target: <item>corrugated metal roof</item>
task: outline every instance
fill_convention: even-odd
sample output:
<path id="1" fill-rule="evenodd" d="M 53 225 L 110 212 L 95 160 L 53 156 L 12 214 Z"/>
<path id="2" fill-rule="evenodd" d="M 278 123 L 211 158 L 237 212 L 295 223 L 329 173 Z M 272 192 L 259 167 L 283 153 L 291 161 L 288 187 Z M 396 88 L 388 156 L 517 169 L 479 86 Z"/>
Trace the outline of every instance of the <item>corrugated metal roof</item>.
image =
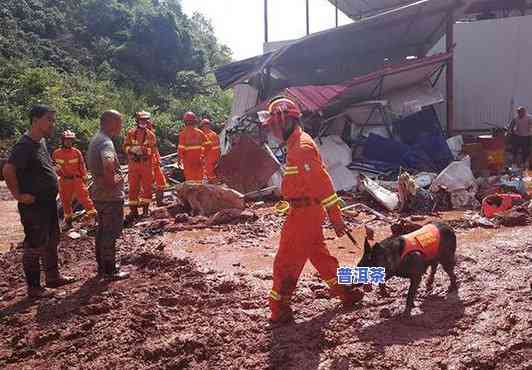
<path id="1" fill-rule="evenodd" d="M 445 28 L 445 21 L 449 13 L 458 10 L 457 16 L 462 17 L 461 11 L 466 4 L 470 4 L 472 0 L 422 0 L 410 5 L 374 16 L 334 29 L 310 35 L 295 43 L 282 48 L 266 56 L 257 57 L 253 60 L 233 63 L 220 68 L 215 72 L 218 83 L 223 89 L 234 85 L 235 78 L 231 78 L 231 70 L 237 70 L 241 80 L 260 74 L 264 74 L 266 69 L 270 67 L 275 79 L 270 86 L 259 86 L 269 95 L 289 86 L 338 84 L 354 76 L 364 75 L 381 68 L 387 59 L 394 63 L 401 63 L 408 55 L 424 56 L 443 35 Z M 264 79 L 256 79 L 257 83 Z"/>
<path id="2" fill-rule="evenodd" d="M 356 77 L 340 85 L 314 86 L 308 86 L 292 87 L 287 89 L 283 92 L 298 101 L 304 112 L 312 112 L 323 111 L 325 117 L 336 114 L 354 103 L 375 99 L 394 91 L 418 84 L 428 80 L 436 71 L 453 56 L 449 54 L 441 54 L 405 63 L 401 65 L 391 66 L 365 76 Z"/>
<path id="3" fill-rule="evenodd" d="M 328 1 L 334 5 L 335 3 L 341 11 L 351 18 L 356 19 L 363 16 L 373 15 L 383 11 L 388 10 L 416 2 L 412 0 L 330 0 Z"/>

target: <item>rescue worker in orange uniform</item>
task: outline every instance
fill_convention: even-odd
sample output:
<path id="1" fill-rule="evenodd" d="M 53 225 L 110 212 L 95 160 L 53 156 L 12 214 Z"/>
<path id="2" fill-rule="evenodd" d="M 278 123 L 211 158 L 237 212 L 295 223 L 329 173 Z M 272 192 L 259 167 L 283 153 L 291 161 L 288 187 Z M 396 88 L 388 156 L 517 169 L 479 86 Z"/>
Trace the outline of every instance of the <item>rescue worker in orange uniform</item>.
<path id="1" fill-rule="evenodd" d="M 183 117 L 183 121 L 185 122 L 185 126 L 179 134 L 178 155 L 182 162 L 184 169 L 184 175 L 187 182 L 200 184 L 203 183 L 204 175 L 204 168 L 205 154 L 209 151 L 211 146 L 209 141 L 205 134 L 201 130 L 197 128 L 198 120 L 196 116 L 193 112 L 186 112 Z"/>
<path id="2" fill-rule="evenodd" d="M 279 248 L 275 257 L 273 267 L 273 286 L 269 295 L 271 314 L 270 321 L 275 324 L 293 320 L 293 314 L 289 303 L 304 265 L 309 260 L 329 287 L 331 295 L 341 299 L 345 307 L 349 307 L 362 299 L 364 292 L 338 284 L 337 276 L 338 260 L 330 254 L 325 244 L 322 226 L 326 213 L 338 237 L 345 235 L 345 226 L 339 205 L 339 199 L 333 187 L 332 181 L 326 170 L 314 141 L 301 127 L 300 122 L 301 111 L 297 104 L 288 98 L 275 98 L 270 102 L 265 123 L 276 138 L 287 145 L 287 158 L 285 171 L 282 183 L 282 196 L 290 205 L 287 218 L 282 230 Z"/>
<path id="3" fill-rule="evenodd" d="M 211 124 L 210 120 L 205 118 L 201 121 L 200 128 L 206 136 L 211 145 L 210 150 L 206 153 L 205 160 L 205 175 L 209 183 L 214 184 L 218 182 L 217 177 L 215 171 L 216 167 L 221 156 L 220 143 L 219 137 L 217 133 L 211 129 Z"/>
<path id="4" fill-rule="evenodd" d="M 144 115 L 137 115 L 136 118 L 137 127 L 129 130 L 125 139 L 124 146 L 124 150 L 128 157 L 128 172 L 129 196 L 130 218 L 135 218 L 139 216 L 138 211 L 138 207 L 142 207 L 144 217 L 148 214 L 149 208 L 152 198 L 153 175 L 152 160 L 153 153 L 156 145 L 156 138 L 154 133 L 148 129 L 148 118 Z"/>
<path id="5" fill-rule="evenodd" d="M 90 199 L 86 183 L 88 179 L 87 171 L 84 159 L 82 154 L 77 148 L 72 147 L 76 137 L 74 132 L 67 130 L 61 136 L 62 147 L 54 151 L 52 157 L 56 164 L 57 173 L 59 177 L 59 190 L 60 198 L 63 204 L 65 222 L 68 228 L 72 227 L 73 210 L 72 203 L 75 197 L 81 203 L 86 212 L 86 217 L 89 219 L 95 218 L 97 212 L 91 199 Z"/>
<path id="6" fill-rule="evenodd" d="M 153 178 L 155 183 L 156 189 L 156 202 L 157 206 L 163 206 L 164 204 L 163 197 L 164 199 L 164 190 L 167 186 L 167 181 L 165 176 L 161 168 L 161 157 L 157 146 L 155 146 L 152 155 L 152 160 Z M 147 119 L 147 129 L 151 131 L 155 136 L 155 130 L 154 123 L 151 118 L 151 113 L 142 111 L 137 113 L 137 117 L 143 119 Z"/>

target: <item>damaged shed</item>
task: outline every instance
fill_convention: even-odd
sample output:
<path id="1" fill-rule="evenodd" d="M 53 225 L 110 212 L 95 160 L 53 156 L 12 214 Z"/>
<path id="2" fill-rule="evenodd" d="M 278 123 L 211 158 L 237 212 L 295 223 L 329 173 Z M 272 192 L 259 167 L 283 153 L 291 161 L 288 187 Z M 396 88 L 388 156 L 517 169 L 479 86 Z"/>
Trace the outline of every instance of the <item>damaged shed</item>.
<path id="1" fill-rule="evenodd" d="M 352 1 L 338 2 L 338 7 L 349 15 L 358 14 L 364 16 L 351 24 L 314 34 L 261 56 L 226 65 L 215 72 L 218 83 L 222 88 L 246 86 L 244 100 L 251 105 L 251 97 L 256 96 L 255 103 L 228 124 L 223 143 L 226 151 L 230 150 L 231 136 L 245 133 L 255 137 L 260 145 L 269 141 L 257 124 L 256 113 L 264 108 L 268 99 L 277 94 L 287 95 L 299 102 L 304 112 L 304 128 L 318 138 L 328 135 L 341 137 L 345 146 L 352 152 L 351 161 L 364 157 L 368 160 L 391 163 L 393 171 L 405 166 L 428 171 L 441 171 L 453 158 L 445 142 L 445 135 L 433 107 L 446 101 L 452 107 L 452 99 L 446 99 L 434 86 L 442 74 L 452 63 L 452 43 L 444 54 L 425 57 L 436 43 L 470 2 L 457 0 L 424 0 L 405 5 L 406 1 L 372 1 L 376 7 L 348 13 L 341 7 L 368 2 Z M 373 158 L 367 146 L 377 136 L 390 146 L 387 158 Z M 394 148 L 397 143 L 409 147 L 407 158 L 397 158 Z M 405 132 L 427 132 L 425 137 L 405 138 Z M 273 152 L 282 163 L 283 155 L 273 147 Z M 242 111 L 244 106 L 236 95 L 237 107 Z M 433 148 L 441 148 L 440 153 L 426 153 Z M 424 130 L 420 125 L 429 127 Z"/>

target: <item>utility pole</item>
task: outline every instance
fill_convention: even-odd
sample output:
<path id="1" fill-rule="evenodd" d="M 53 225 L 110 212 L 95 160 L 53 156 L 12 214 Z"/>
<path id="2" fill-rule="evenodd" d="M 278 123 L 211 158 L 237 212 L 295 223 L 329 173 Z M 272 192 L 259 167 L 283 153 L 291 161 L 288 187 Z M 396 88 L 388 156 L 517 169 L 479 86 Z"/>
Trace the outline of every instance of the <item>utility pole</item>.
<path id="1" fill-rule="evenodd" d="M 454 56 L 447 62 L 446 79 L 447 110 L 447 132 L 450 137 L 453 133 L 455 128 L 454 125 Z M 447 53 L 453 52 L 454 40 L 454 16 L 451 11 L 448 15 L 446 27 L 446 49 Z"/>
<path id="2" fill-rule="evenodd" d="M 336 28 L 337 28 L 339 24 L 339 20 L 338 5 L 338 0 L 335 0 L 335 22 Z"/>
<path id="3" fill-rule="evenodd" d="M 264 0 L 264 18 L 265 36 L 265 43 L 268 43 L 268 0 Z"/>
<path id="4" fill-rule="evenodd" d="M 306 34 L 308 35 L 310 34 L 309 19 L 309 0 L 306 0 Z"/>

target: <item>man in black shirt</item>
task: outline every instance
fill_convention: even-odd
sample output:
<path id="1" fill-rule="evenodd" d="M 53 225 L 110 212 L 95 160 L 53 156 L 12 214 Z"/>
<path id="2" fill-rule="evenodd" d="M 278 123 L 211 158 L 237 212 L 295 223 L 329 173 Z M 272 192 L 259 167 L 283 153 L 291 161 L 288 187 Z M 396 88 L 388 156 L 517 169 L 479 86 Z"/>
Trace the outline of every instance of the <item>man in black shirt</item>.
<path id="1" fill-rule="evenodd" d="M 42 256 L 47 287 L 54 288 L 73 282 L 73 278 L 66 277 L 59 275 L 57 250 L 60 234 L 56 199 L 58 192 L 58 181 L 51 159 L 46 147 L 45 138 L 51 138 L 55 122 L 55 113 L 50 107 L 43 105 L 36 105 L 30 110 L 31 127 L 29 132 L 25 133 L 13 148 L 8 160 L 3 169 L 3 174 L 9 189 L 14 197 L 18 202 L 18 207 L 25 235 L 23 258 L 23 266 L 28 287 L 28 295 L 32 298 L 48 297 L 51 293 L 40 285 L 40 257 Z"/>

